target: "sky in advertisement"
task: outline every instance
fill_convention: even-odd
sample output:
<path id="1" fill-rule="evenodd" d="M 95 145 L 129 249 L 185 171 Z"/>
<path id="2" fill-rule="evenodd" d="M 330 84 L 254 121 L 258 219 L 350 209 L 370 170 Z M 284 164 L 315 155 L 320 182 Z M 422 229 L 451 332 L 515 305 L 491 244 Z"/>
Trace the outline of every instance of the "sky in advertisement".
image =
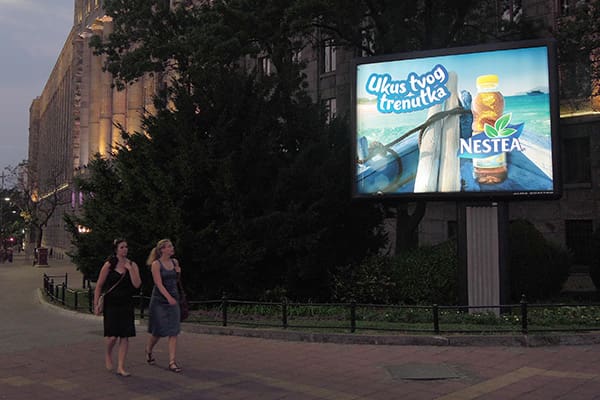
<path id="1" fill-rule="evenodd" d="M 0 77 L 0 169 L 10 166 L 15 166 L 28 157 L 29 109 L 33 100 L 40 95 L 53 68 L 73 24 L 74 0 L 0 0 L 0 51 L 2 58 Z"/>
<path id="2" fill-rule="evenodd" d="M 435 65 L 442 65 L 448 72 L 453 71 L 457 73 L 459 90 L 466 90 L 474 94 L 476 90 L 476 78 L 481 75 L 493 74 L 498 75 L 500 89 L 505 96 L 521 94 L 534 89 L 548 90 L 548 79 L 547 52 L 546 47 L 535 47 L 531 48 L 491 51 L 485 52 L 401 60 L 395 61 L 359 65 L 358 70 L 357 82 L 358 98 L 367 98 L 365 82 L 371 74 L 389 74 L 394 81 L 406 80 L 411 73 L 421 76 L 432 70 Z"/>

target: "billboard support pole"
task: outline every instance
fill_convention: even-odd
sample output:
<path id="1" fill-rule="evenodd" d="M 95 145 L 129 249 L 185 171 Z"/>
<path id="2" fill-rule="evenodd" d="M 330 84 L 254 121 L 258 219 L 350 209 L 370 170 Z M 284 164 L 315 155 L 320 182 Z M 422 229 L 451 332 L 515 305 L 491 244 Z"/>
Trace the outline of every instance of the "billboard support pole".
<path id="1" fill-rule="evenodd" d="M 459 227 L 459 292 L 461 303 L 465 303 L 470 307 L 497 306 L 508 300 L 508 277 L 506 265 L 507 255 L 507 236 L 508 216 L 506 203 L 492 203 L 490 204 L 468 205 L 460 206 L 459 213 L 463 227 Z M 471 312 L 489 311 L 499 314 L 500 308 L 470 308 Z"/>

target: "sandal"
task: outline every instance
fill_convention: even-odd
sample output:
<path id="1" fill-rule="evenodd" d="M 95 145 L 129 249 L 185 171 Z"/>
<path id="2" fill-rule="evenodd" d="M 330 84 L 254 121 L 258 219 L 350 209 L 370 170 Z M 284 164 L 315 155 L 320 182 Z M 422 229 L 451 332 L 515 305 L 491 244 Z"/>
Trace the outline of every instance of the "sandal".
<path id="1" fill-rule="evenodd" d="M 176 363 L 176 361 L 172 361 L 168 363 L 170 364 L 169 365 L 168 369 L 173 372 L 178 373 L 182 371 L 182 370 Z"/>
<path id="2" fill-rule="evenodd" d="M 155 360 L 153 356 L 152 357 L 152 353 L 147 351 L 147 349 L 145 349 L 145 355 L 146 361 L 149 365 L 153 365 L 155 364 Z"/>

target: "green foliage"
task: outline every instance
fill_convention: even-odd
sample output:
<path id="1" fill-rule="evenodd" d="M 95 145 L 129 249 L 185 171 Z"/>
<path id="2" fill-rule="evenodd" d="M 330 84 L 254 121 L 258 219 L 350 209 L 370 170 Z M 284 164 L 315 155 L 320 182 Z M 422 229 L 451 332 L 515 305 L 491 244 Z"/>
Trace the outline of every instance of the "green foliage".
<path id="1" fill-rule="evenodd" d="M 590 84 L 600 78 L 600 65 L 596 62 L 589 62 L 592 58 L 597 57 L 600 40 L 598 33 L 600 29 L 600 0 L 579 1 L 573 6 L 569 8 L 569 14 L 560 17 L 557 22 L 558 28 L 554 34 L 558 41 L 558 55 L 560 63 L 561 79 L 560 89 L 561 99 L 574 99 L 600 95 L 600 86 Z"/>
<path id="2" fill-rule="evenodd" d="M 389 304 L 394 302 L 394 291 L 396 284 L 393 279 L 394 258 L 383 255 L 374 255 L 367 258 L 358 265 L 348 265 L 342 268 L 338 269 L 332 277 L 333 285 L 333 292 L 334 300 L 346 302 L 353 301 L 360 303 Z"/>
<path id="3" fill-rule="evenodd" d="M 88 166 L 86 176 L 81 176 L 76 179 L 76 183 L 86 198 L 83 207 L 83 212 L 77 215 L 65 214 L 66 229 L 71 233 L 74 250 L 69 255 L 80 271 L 91 280 L 95 280 L 103 263 L 113 252 L 112 241 L 117 238 L 124 238 L 128 241 L 129 249 L 129 257 L 135 261 L 141 268 L 145 263 L 145 256 L 144 252 L 148 252 L 151 245 L 144 237 L 145 230 L 141 229 L 141 223 L 146 215 L 139 211 L 141 203 L 139 197 L 135 196 L 135 188 L 125 185 L 118 173 L 113 162 L 96 157 Z M 79 232 L 79 226 L 90 228 L 90 232 L 84 233 Z"/>
<path id="4" fill-rule="evenodd" d="M 531 222 L 524 220 L 511 221 L 509 237 L 510 260 L 509 273 L 510 277 L 511 299 L 517 303 L 524 293 L 529 301 L 551 298 L 559 294 L 565 281 L 568 277 L 571 264 L 571 257 L 567 250 L 563 249 L 552 243 L 548 242 Z"/>
<path id="5" fill-rule="evenodd" d="M 421 247 L 394 257 L 382 255 L 371 256 L 357 266 L 348 266 L 337 271 L 333 279 L 335 300 L 346 301 L 354 300 L 360 303 L 391 304 L 457 304 L 457 270 L 456 243 L 452 240 L 436 246 Z"/>
<path id="6" fill-rule="evenodd" d="M 456 304 L 458 300 L 457 281 L 457 274 L 458 264 L 455 241 L 451 240 L 438 245 L 421 247 L 411 251 L 405 255 L 397 256 L 398 267 L 395 271 L 395 278 L 399 286 L 399 298 L 410 304 Z"/>
<path id="7" fill-rule="evenodd" d="M 91 41 L 96 53 L 106 56 L 106 67 L 121 88 L 148 72 L 172 79 L 156 99 L 157 115 L 145 117 L 144 132 L 125 136 L 126 146 L 117 150 L 111 163 L 100 160 L 92 164 L 79 184 L 87 199 L 82 215 L 66 217 L 76 249 L 72 256 L 84 272 L 93 277 L 110 251 L 109 244 L 116 235 L 128 238 L 131 257 L 143 266 L 145 255 L 157 240 L 167 236 L 174 241 L 183 270 L 186 289 L 195 297 L 218 298 L 223 291 L 240 298 L 262 298 L 281 292 L 295 299 L 330 299 L 330 276 L 338 275 L 339 266 L 354 264 L 381 248 L 386 238 L 381 229 L 383 209 L 377 205 L 350 202 L 348 126 L 345 114 L 328 124 L 323 110 L 307 93 L 303 65 L 294 58 L 305 46 L 315 45 L 316 30 L 343 46 L 378 54 L 479 42 L 478 35 L 462 32 L 474 10 L 480 11 L 490 2 L 449 0 L 434 2 L 320 0 L 312 1 L 232 0 L 211 2 L 211 7 L 179 8 L 170 12 L 164 0 L 106 0 L 105 12 L 113 18 L 115 28 L 106 42 L 97 37 Z M 395 260 L 389 279 L 364 277 L 364 297 L 376 301 L 396 300 L 409 302 L 453 300 L 456 262 L 447 249 L 437 248 L 434 254 L 407 254 L 406 260 Z M 245 62 L 258 55 L 268 57 L 275 67 L 273 75 L 265 75 Z M 393 295 L 378 293 L 377 284 L 391 286 L 396 285 Z M 77 224 L 91 228 L 91 234 L 77 233 Z"/>
<path id="8" fill-rule="evenodd" d="M 156 100 L 157 113 L 144 119 L 145 134 L 125 135 L 126 145 L 118 150 L 110 163 L 100 160 L 88 167 L 89 175 L 81 180 L 80 188 L 89 195 L 82 215 L 69 217 L 77 252 L 72 256 L 88 271 L 98 270 L 107 245 L 116 234 L 127 237 L 131 251 L 142 253 L 136 259 L 140 264 L 157 239 L 168 237 L 174 241 L 183 272 L 186 288 L 192 298 L 216 298 L 224 291 L 238 298 L 270 297 L 275 289 L 295 299 L 329 299 L 328 275 L 337 265 L 346 264 L 380 247 L 385 238 L 380 229 L 382 213 L 378 206 L 351 203 L 347 161 L 350 157 L 347 122 L 342 120 L 326 123 L 323 109 L 304 92 L 299 67 L 291 60 L 297 33 L 291 30 L 286 7 L 278 2 L 232 2 L 228 5 L 219 3 L 211 10 L 169 13 L 160 9 L 150 12 L 140 3 L 138 8 L 129 8 L 126 1 L 113 1 L 106 7 L 115 20 L 115 31 L 108 43 L 96 42 L 97 50 L 109 56 L 108 68 L 124 81 L 132 80 L 136 74 L 153 70 L 168 71 L 174 64 L 178 68 L 168 91 Z M 270 55 L 278 73 L 272 76 L 262 76 L 255 71 L 236 68 L 236 61 L 262 50 Z M 76 222 L 91 228 L 91 233 L 82 235 L 75 232 Z M 135 38 L 136 46 L 125 53 L 131 39 Z"/>

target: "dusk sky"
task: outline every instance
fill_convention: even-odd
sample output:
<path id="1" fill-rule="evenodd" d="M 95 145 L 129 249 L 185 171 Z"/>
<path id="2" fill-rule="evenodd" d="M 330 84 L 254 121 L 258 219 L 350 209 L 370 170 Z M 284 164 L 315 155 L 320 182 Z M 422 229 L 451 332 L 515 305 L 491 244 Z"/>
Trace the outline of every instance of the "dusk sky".
<path id="1" fill-rule="evenodd" d="M 0 169 L 17 164 L 28 157 L 29 108 L 33 99 L 40 95 L 62 48 L 73 23 L 74 0 L 0 0 L 0 52 L 2 56 L 0 75 Z"/>

